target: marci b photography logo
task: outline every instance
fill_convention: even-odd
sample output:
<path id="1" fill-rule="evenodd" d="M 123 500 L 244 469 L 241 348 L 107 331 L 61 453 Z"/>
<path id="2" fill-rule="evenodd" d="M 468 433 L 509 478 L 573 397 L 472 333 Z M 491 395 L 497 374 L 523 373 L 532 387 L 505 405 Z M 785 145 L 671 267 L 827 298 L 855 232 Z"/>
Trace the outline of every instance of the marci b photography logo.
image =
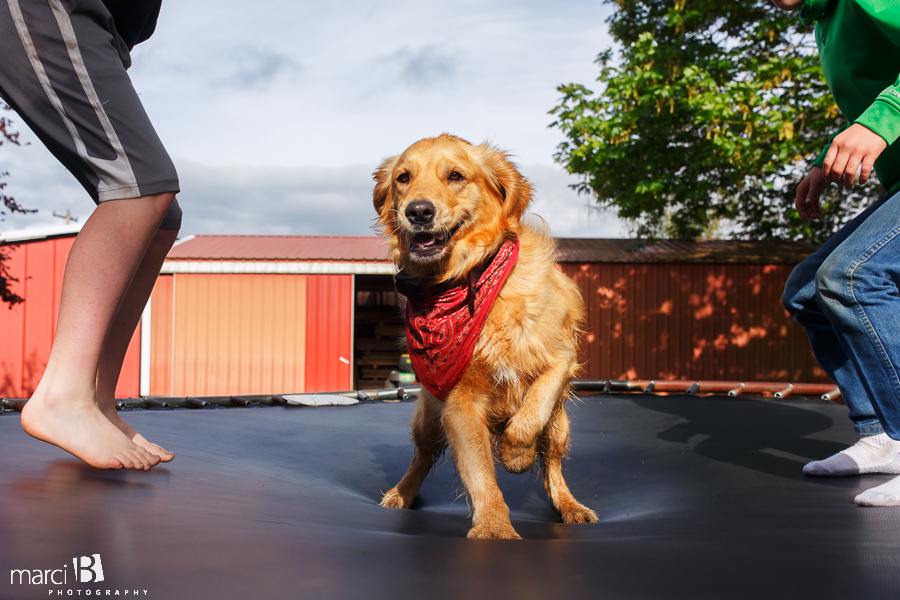
<path id="1" fill-rule="evenodd" d="M 104 580 L 102 562 L 99 554 L 92 554 L 94 555 L 80 557 L 80 567 L 78 558 L 72 560 L 75 565 L 77 581 L 84 583 L 101 582 Z"/>
<path id="2" fill-rule="evenodd" d="M 89 556 L 76 557 L 72 559 L 73 575 L 69 577 L 69 564 L 64 564 L 61 569 L 10 569 L 10 585 L 66 586 L 70 584 L 92 584 L 104 582 L 104 572 L 101 558 L 99 554 L 93 554 Z M 49 589 L 49 595 L 82 596 L 144 596 L 148 595 L 148 590 L 92 588 Z"/>

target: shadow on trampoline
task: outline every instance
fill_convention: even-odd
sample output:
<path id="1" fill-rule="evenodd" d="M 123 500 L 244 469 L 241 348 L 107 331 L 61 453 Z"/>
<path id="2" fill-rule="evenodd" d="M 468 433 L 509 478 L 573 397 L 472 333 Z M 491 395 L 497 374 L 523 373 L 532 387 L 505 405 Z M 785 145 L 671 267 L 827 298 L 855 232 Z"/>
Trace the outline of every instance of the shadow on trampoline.
<path id="1" fill-rule="evenodd" d="M 847 448 L 847 443 L 807 437 L 834 428 L 835 422 L 831 417 L 789 404 L 769 401 L 739 402 L 724 400 L 720 398 L 698 398 L 692 403 L 677 402 L 669 403 L 658 399 L 639 398 L 633 402 L 640 407 L 679 417 L 684 420 L 656 434 L 660 440 L 690 446 L 697 454 L 711 459 L 786 478 L 824 484 L 852 481 L 845 478 L 809 478 L 802 474 L 802 467 L 810 461 L 823 459 Z"/>

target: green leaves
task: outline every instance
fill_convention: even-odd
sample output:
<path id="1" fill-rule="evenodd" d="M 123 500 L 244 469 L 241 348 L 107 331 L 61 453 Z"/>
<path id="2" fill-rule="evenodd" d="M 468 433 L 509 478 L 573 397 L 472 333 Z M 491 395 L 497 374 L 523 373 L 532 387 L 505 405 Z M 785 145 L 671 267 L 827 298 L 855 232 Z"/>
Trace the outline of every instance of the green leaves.
<path id="1" fill-rule="evenodd" d="M 567 140 L 559 145 L 555 159 L 584 180 L 575 189 L 594 195 L 602 206 L 615 208 L 620 216 L 631 221 L 639 237 L 695 238 L 712 234 L 759 238 L 790 238 L 821 242 L 878 193 L 875 184 L 847 193 L 835 190 L 824 208 L 827 217 L 819 224 L 801 223 L 793 207 L 793 190 L 841 123 L 840 114 L 824 82 L 810 31 L 802 26 L 795 14 L 783 13 L 762 0 L 745 3 L 727 2 L 668 0 L 618 0 L 616 12 L 609 19 L 610 30 L 621 46 L 614 55 L 611 49 L 599 54 L 598 94 L 577 83 L 560 86 L 561 100 L 550 112 Z"/>

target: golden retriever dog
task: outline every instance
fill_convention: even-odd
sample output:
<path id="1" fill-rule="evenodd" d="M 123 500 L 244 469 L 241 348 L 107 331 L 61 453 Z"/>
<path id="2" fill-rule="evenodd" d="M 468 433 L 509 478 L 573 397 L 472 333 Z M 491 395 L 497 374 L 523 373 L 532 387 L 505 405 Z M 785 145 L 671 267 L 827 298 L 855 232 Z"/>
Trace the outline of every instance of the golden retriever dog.
<path id="1" fill-rule="evenodd" d="M 474 146 L 459 138 L 446 134 L 417 142 L 400 155 L 385 160 L 375 174 L 374 204 L 381 232 L 387 236 L 392 259 L 407 278 L 436 286 L 468 285 L 511 240 L 518 240 L 518 257 L 488 312 L 466 369 L 443 399 L 423 388 L 419 394 L 412 423 L 415 454 L 408 471 L 396 487 L 383 494 L 382 507 L 410 508 L 424 479 L 448 445 L 473 510 L 470 538 L 519 538 L 510 521 L 509 510 L 497 484 L 493 450 L 507 471 L 522 474 L 538 462 L 543 486 L 564 523 L 597 522 L 596 514 L 573 497 L 564 479 L 561 466 L 569 444 L 569 424 L 564 404 L 570 396 L 569 382 L 578 368 L 577 352 L 585 311 L 578 287 L 555 267 L 555 243 L 542 221 L 523 223 L 523 214 L 531 199 L 531 187 L 503 152 L 487 145 Z"/>

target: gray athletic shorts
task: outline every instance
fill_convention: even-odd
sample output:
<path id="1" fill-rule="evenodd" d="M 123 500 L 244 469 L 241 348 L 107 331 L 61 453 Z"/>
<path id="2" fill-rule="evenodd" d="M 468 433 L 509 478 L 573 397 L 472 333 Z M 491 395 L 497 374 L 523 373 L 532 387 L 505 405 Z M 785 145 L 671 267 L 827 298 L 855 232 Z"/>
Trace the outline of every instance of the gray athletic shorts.
<path id="1" fill-rule="evenodd" d="M 151 124 L 126 73 L 131 61 L 127 46 L 115 30 L 113 19 L 101 0 L 0 0 L 0 97 L 10 105 L 54 155 L 69 169 L 97 203 L 179 191 L 178 177 L 172 162 Z M 180 229 L 182 212 L 176 200 L 160 227 L 167 229 Z"/>

